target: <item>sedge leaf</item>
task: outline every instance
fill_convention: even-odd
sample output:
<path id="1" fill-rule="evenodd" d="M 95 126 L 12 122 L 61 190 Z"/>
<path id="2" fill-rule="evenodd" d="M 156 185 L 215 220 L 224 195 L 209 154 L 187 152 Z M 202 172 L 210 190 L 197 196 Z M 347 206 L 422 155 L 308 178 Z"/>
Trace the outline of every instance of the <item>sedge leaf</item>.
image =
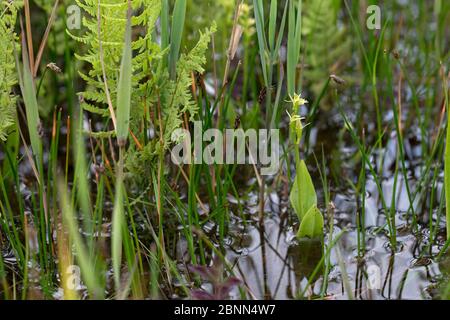
<path id="1" fill-rule="evenodd" d="M 119 141 L 124 141 L 127 139 L 130 119 L 130 113 L 132 78 L 132 60 L 131 37 L 131 18 L 129 12 L 125 34 L 125 41 L 122 58 L 117 93 L 117 137 Z"/>
<path id="2" fill-rule="evenodd" d="M 314 205 L 306 214 L 302 220 L 297 235 L 298 238 L 302 238 L 307 237 L 311 239 L 321 237 L 323 236 L 323 232 L 324 220 L 322 214 L 319 209 Z"/>

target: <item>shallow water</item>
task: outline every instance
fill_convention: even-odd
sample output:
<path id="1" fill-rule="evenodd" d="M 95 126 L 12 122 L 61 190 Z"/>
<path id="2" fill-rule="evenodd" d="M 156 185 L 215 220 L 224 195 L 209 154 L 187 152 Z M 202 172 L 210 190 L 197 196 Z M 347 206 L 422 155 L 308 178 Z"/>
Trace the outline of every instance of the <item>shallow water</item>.
<path id="1" fill-rule="evenodd" d="M 428 257 L 420 255 L 419 250 L 427 241 L 427 229 L 422 229 L 416 237 L 408 231 L 404 231 L 404 222 L 398 214 L 398 250 L 393 254 L 386 234 L 369 225 L 366 234 L 365 256 L 358 259 L 357 233 L 355 222 L 355 212 L 348 198 L 337 194 L 333 200 L 336 206 L 335 213 L 333 239 L 345 228 L 346 230 L 331 251 L 328 281 L 328 287 L 324 295 L 324 299 L 346 299 L 350 298 L 363 299 L 431 299 L 435 294 L 435 285 L 447 268 Z M 264 221 L 264 232 L 256 223 L 235 233 L 228 250 L 227 257 L 234 267 L 234 272 L 246 285 L 254 298 L 285 299 L 297 298 L 299 293 L 303 291 L 322 256 L 322 246 L 320 242 L 305 240 L 299 242 L 295 237 L 292 227 L 287 226 L 277 214 L 273 214 Z M 323 284 L 323 269 L 321 269 L 306 294 L 310 298 L 320 298 Z M 436 254 L 443 245 L 443 238 L 439 246 L 432 246 L 432 253 Z M 372 219 L 384 221 L 384 217 L 378 214 Z M 347 287 L 343 280 L 343 274 L 347 274 L 348 282 Z M 369 196 L 366 201 L 371 205 L 372 198 Z M 329 234 L 324 242 L 328 244 Z"/>
<path id="2" fill-rule="evenodd" d="M 433 297 L 433 285 L 439 279 L 442 272 L 438 264 L 427 258 L 418 259 L 414 253 L 417 243 L 417 239 L 411 235 L 398 238 L 403 247 L 393 255 L 388 247 L 388 239 L 383 236 L 370 235 L 367 239 L 369 244 L 366 248 L 367 252 L 362 262 L 357 257 L 356 232 L 350 231 L 341 238 L 340 245 L 341 258 L 340 259 L 336 249 L 332 249 L 328 288 L 325 298 L 334 299 L 345 299 L 349 297 L 342 280 L 342 271 L 338 260 L 342 259 L 351 289 L 351 296 L 361 299 L 420 299 Z M 240 248 L 241 253 L 236 253 L 236 250 L 230 251 L 227 256 L 235 265 L 234 270 L 239 277 L 244 281 L 255 298 L 290 299 L 295 298 L 299 291 L 303 290 L 307 284 L 308 278 L 314 270 L 321 256 L 321 247 L 313 242 L 311 248 L 303 249 L 310 244 L 299 245 L 292 242 L 293 234 L 289 231 L 283 231 L 280 227 L 278 219 L 270 219 L 265 222 L 264 240 L 262 242 L 259 229 L 251 226 L 243 235 L 246 239 L 247 245 Z M 374 265 L 380 274 L 374 289 L 369 289 L 367 271 L 373 270 Z M 321 276 L 307 292 L 312 298 L 319 297 L 323 279 Z M 263 245 L 266 253 L 263 257 Z"/>
<path id="3" fill-rule="evenodd" d="M 218 242 L 214 222 L 206 222 L 203 229 L 217 248 L 223 246 L 234 273 L 242 282 L 247 298 L 268 299 L 322 298 L 327 299 L 431 299 L 439 296 L 438 286 L 450 270 L 449 259 L 438 262 L 436 258 L 445 243 L 445 227 L 443 219 L 435 219 L 440 214 L 444 214 L 441 205 L 443 189 L 443 167 L 441 162 L 432 165 L 429 180 L 423 181 L 426 155 L 422 154 L 421 142 L 424 138 L 428 144 L 436 129 L 431 127 L 423 138 L 415 119 L 409 119 L 413 110 L 411 89 L 405 85 L 401 88 L 403 99 L 403 115 L 409 125 L 404 130 L 405 169 L 397 161 L 398 144 L 395 131 L 386 131 L 382 143 L 382 148 L 371 153 L 371 163 L 379 175 L 383 197 L 388 210 L 395 201 L 391 213 L 384 210 L 376 183 L 366 167 L 364 209 L 361 199 L 349 185 L 357 183 L 361 168 L 361 162 L 355 142 L 346 134 L 342 117 L 336 109 L 341 105 L 352 124 L 362 119 L 368 146 L 373 145 L 376 138 L 376 121 L 372 106 L 367 107 L 365 99 L 372 100 L 371 93 L 360 92 L 358 69 L 339 76 L 352 76 L 355 87 L 346 88 L 339 92 L 335 110 L 323 111 L 306 130 L 310 130 L 308 151 L 314 151 L 320 165 L 323 150 L 330 187 L 330 198 L 333 208 L 331 218 L 328 212 L 321 180 L 311 152 L 305 152 L 319 199 L 319 206 L 326 218 L 325 250 L 321 242 L 296 239 L 295 234 L 298 228 L 297 218 L 291 210 L 288 198 L 290 180 L 275 191 L 267 182 L 263 226 L 259 222 L 259 203 L 256 180 L 252 171 L 247 181 L 244 174 L 236 174 L 236 186 L 243 189 L 254 186 L 241 194 L 243 217 L 238 215 L 237 200 L 229 196 L 231 219 L 223 244 Z M 416 25 L 403 31 L 395 49 L 402 50 L 406 66 L 413 65 L 414 59 L 423 60 L 424 69 L 408 70 L 412 78 L 430 77 L 422 71 L 433 69 L 428 60 L 418 49 Z M 175 217 L 167 229 L 173 234 L 175 246 L 168 249 L 169 254 L 175 259 L 182 275 L 186 272 L 186 264 L 190 264 L 186 241 L 181 236 L 179 221 Z M 29 161 L 22 161 L 20 170 L 21 182 L 19 193 L 24 197 L 26 205 L 32 208 L 30 185 L 35 181 Z M 388 98 L 384 97 L 383 83 L 379 83 L 380 102 L 383 110 L 383 127 L 392 130 L 394 118 Z M 7 243 L 0 243 L 6 267 L 10 274 L 16 271 L 16 260 Z M 415 197 L 412 207 L 417 214 L 417 229 L 413 229 L 407 184 L 413 194 L 422 183 L 422 189 Z M 393 213 L 397 247 L 393 250 L 389 235 L 387 215 Z M 39 297 L 39 266 L 32 264 L 30 275 L 33 289 Z M 110 222 L 106 217 L 104 232 L 96 235 L 105 243 L 104 251 L 109 252 Z M 138 234 L 149 244 L 153 241 L 146 226 L 136 217 L 139 227 Z M 359 248 L 358 216 L 365 212 L 363 230 L 365 241 Z M 166 291 L 168 298 L 188 298 L 183 293 Z M 418 12 L 417 4 L 396 1 L 414 12 Z M 421 100 L 426 87 L 422 81 L 417 89 Z M 436 184 L 431 185 L 433 171 L 437 165 Z M 111 213 L 113 205 L 108 201 L 104 210 Z M 232 298 L 241 298 L 236 288 L 232 293 Z M 317 268 L 321 259 L 325 259 L 325 267 Z M 364 107 L 366 111 L 360 119 L 357 114 Z M 339 238 L 327 254 L 330 242 Z M 185 285 L 191 289 L 195 285 L 187 280 Z M 60 291 L 56 291 L 55 299 L 62 298 Z M 255 107 L 255 103 L 248 101 L 248 108 Z M 286 122 L 279 125 L 285 129 L 289 126 Z M 5 160 L 0 149 L 0 163 Z M 358 59 L 359 53 L 354 52 L 354 60 Z M 162 291 L 169 286 L 161 283 Z M 435 230 L 430 230 L 430 218 Z M 111 282 L 111 270 L 106 275 Z M 434 22 L 428 26 L 432 32 Z M 62 145 L 61 155 L 66 154 Z M 398 17 L 394 17 L 394 23 L 398 23 Z M 291 174 L 296 174 L 292 165 Z M 287 168 L 282 168 L 286 177 Z M 436 234 L 436 239 L 429 238 Z"/>
<path id="4" fill-rule="evenodd" d="M 443 192 L 442 177 L 438 177 L 432 194 L 432 186 L 427 185 L 415 198 L 412 206 L 417 218 L 417 228 L 413 230 L 408 192 L 402 171 L 397 169 L 398 175 L 395 180 L 395 165 L 397 154 L 397 141 L 394 131 L 383 149 L 370 160 L 375 169 L 382 168 L 380 183 L 387 209 L 393 204 L 393 211 L 389 213 L 394 215 L 397 247 L 392 250 L 386 216 L 376 184 L 367 169 L 364 221 L 365 245 L 359 250 L 357 218 L 362 213 L 360 197 L 344 183 L 338 188 L 332 188 L 330 194 L 333 207 L 333 234 L 330 236 L 330 218 L 324 220 L 327 230 L 324 241 L 325 250 L 318 241 L 297 240 L 294 233 L 297 229 L 295 215 L 289 209 L 288 198 L 279 191 L 266 195 L 264 229 L 260 228 L 257 221 L 246 227 L 236 227 L 226 256 L 234 266 L 234 272 L 242 279 L 254 298 L 281 299 L 305 298 L 346 299 L 433 299 L 440 293 L 437 287 L 449 270 L 448 263 L 442 262 L 438 263 L 436 257 L 445 244 L 445 219 L 436 220 Z M 328 148 L 325 152 L 327 163 L 338 162 L 341 172 L 340 179 L 347 176 L 354 180 L 358 175 L 357 163 L 352 158 L 357 151 L 353 148 L 328 141 L 329 125 L 327 130 L 321 133 L 318 128 L 313 134 L 312 147 L 322 145 Z M 405 170 L 410 193 L 414 195 L 416 188 L 423 177 L 424 164 L 421 156 L 420 145 L 412 134 L 405 138 Z M 332 248 L 329 257 L 327 283 L 324 286 L 324 269 L 317 269 L 315 276 L 311 277 L 330 242 L 330 238 L 335 239 L 340 238 Z M 258 195 L 248 195 L 245 212 L 249 213 L 253 221 L 258 220 Z M 319 202 L 325 217 L 324 196 L 317 170 L 312 166 L 314 184 L 318 190 Z M 432 214 L 435 239 L 430 239 L 430 210 Z M 431 196 L 434 200 L 433 209 L 428 208 Z M 320 149 L 314 152 L 320 154 Z"/>
<path id="5" fill-rule="evenodd" d="M 294 299 L 299 298 L 350 299 L 432 299 L 439 294 L 437 287 L 443 277 L 449 270 L 448 261 L 438 263 L 435 258 L 445 243 L 445 225 L 442 218 L 436 234 L 437 238 L 430 247 L 429 215 L 428 194 L 413 203 L 419 219 L 417 230 L 411 228 L 412 217 L 408 213 L 409 203 L 407 191 L 403 176 L 399 173 L 395 187 L 393 164 L 396 154 L 396 141 L 394 135 L 383 151 L 381 186 L 386 203 L 390 204 L 395 196 L 395 219 L 397 247 L 394 253 L 389 240 L 386 215 L 380 204 L 380 195 L 373 179 L 367 174 L 365 205 L 365 242 L 364 255 L 358 255 L 358 240 L 357 217 L 361 212 L 361 205 L 353 190 L 344 184 L 329 191 L 333 205 L 333 235 L 330 235 L 330 219 L 324 206 L 324 195 L 316 168 L 312 167 L 312 174 L 319 198 L 319 204 L 326 219 L 325 250 L 320 241 L 299 240 L 294 236 L 299 224 L 291 210 L 286 190 L 270 190 L 265 196 L 265 216 L 263 229 L 259 225 L 259 200 L 256 191 L 242 193 L 243 216 L 238 216 L 238 200 L 230 195 L 228 199 L 231 213 L 228 233 L 225 238 L 226 258 L 233 267 L 234 274 L 241 280 L 248 298 L 259 299 Z M 344 176 L 356 177 L 358 168 L 352 158 L 356 149 L 336 144 L 326 144 L 322 137 L 324 133 L 319 130 L 312 134 L 312 146 L 324 145 L 330 149 L 325 153 L 327 161 L 338 161 Z M 406 162 L 409 186 L 412 191 L 421 177 L 420 146 L 405 138 Z M 183 265 L 188 254 L 186 245 L 181 239 L 176 248 L 177 261 Z M 3 255 L 7 268 L 14 270 L 16 262 L 13 253 L 4 248 Z M 339 240 L 332 247 L 326 267 L 317 268 L 322 258 L 327 259 L 326 251 L 330 242 L 330 238 Z M 257 185 L 254 177 L 246 180 L 244 173 L 236 183 L 242 186 Z M 435 189 L 435 198 L 440 199 L 442 195 L 442 177 L 438 177 Z M 207 235 L 216 232 L 216 225 L 209 222 L 202 227 Z M 32 174 L 25 162 L 21 172 L 25 182 Z M 108 243 L 110 236 L 110 224 L 105 221 L 105 233 L 100 236 Z M 31 194 L 23 183 L 20 191 L 28 200 Z M 37 279 L 33 288 L 39 297 L 39 284 Z M 232 298 L 241 298 L 237 289 L 232 292 Z M 436 208 L 433 208 L 433 223 L 436 228 Z M 144 224 L 138 233 L 148 234 Z M 175 294 L 173 298 L 183 298 L 183 294 Z M 333 148 L 340 150 L 338 159 Z M 375 168 L 377 160 L 375 156 L 372 161 Z M 112 210 L 112 203 L 105 207 Z M 59 295 L 57 291 L 54 297 L 58 299 Z M 215 245 L 219 246 L 217 239 Z"/>

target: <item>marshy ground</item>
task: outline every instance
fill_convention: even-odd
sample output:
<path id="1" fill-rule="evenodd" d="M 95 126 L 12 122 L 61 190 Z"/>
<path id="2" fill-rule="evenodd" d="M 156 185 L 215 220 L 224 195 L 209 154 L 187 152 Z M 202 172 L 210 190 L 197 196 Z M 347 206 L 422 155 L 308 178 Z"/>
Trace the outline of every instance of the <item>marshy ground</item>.
<path id="1" fill-rule="evenodd" d="M 75 0 L 0 0 L 0 299 L 450 299 L 450 172 L 450 131 L 448 127 L 449 87 L 450 1 L 255 0 Z M 279 148 L 277 171 L 263 175 L 264 163 L 251 161 L 249 140 L 232 151 L 244 152 L 247 163 L 174 163 L 170 151 L 188 135 L 204 150 L 213 140 L 195 139 L 194 121 L 201 123 L 203 133 L 209 129 L 276 130 L 280 140 L 269 151 Z M 214 152 L 231 153 L 225 141 L 219 141 Z M 194 144 L 186 151 L 192 156 L 196 153 Z"/>

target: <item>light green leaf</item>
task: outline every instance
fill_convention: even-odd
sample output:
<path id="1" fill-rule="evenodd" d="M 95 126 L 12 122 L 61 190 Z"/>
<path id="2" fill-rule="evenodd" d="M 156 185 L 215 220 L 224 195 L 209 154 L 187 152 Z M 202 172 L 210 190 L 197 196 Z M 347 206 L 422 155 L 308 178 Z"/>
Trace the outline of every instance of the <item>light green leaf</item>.
<path id="1" fill-rule="evenodd" d="M 290 202 L 300 221 L 304 218 L 307 213 L 313 206 L 317 206 L 317 198 L 314 186 L 310 175 L 306 166 L 305 162 L 302 160 L 297 166 L 297 173 L 290 195 Z"/>
<path id="2" fill-rule="evenodd" d="M 269 84 L 268 83 L 267 67 L 266 60 L 266 54 L 267 44 L 265 35 L 264 30 L 265 30 L 264 17 L 264 9 L 262 0 L 253 0 L 255 20 L 257 33 L 258 44 L 262 70 L 264 81 L 266 88 Z"/>
<path id="3" fill-rule="evenodd" d="M 288 33 L 287 52 L 287 84 L 288 94 L 293 95 L 295 91 L 296 85 L 296 75 L 297 65 L 299 61 L 300 54 L 301 34 L 301 29 L 302 25 L 301 21 L 302 11 L 302 0 L 297 0 L 297 6 L 295 6 L 294 0 L 289 1 L 288 25 L 289 27 Z"/>
<path id="4" fill-rule="evenodd" d="M 270 9 L 269 28 L 269 46 L 271 50 L 274 50 L 275 42 L 275 30 L 277 18 L 277 12 L 278 4 L 277 0 L 272 0 L 271 2 Z"/>
<path id="5" fill-rule="evenodd" d="M 323 232 L 324 222 L 323 217 L 319 209 L 314 205 L 306 214 L 301 222 L 297 235 L 298 238 L 302 238 L 307 237 L 311 239 L 321 237 L 323 236 Z"/>
<path id="6" fill-rule="evenodd" d="M 116 182 L 116 186 L 115 203 L 114 207 L 112 220 L 111 255 L 114 274 L 114 278 L 116 290 L 120 290 L 121 276 L 122 249 L 123 235 L 123 231 L 125 223 L 125 217 L 124 202 L 125 198 L 124 193 L 123 177 L 123 173 L 119 169 L 118 178 Z"/>
<path id="7" fill-rule="evenodd" d="M 447 236 L 447 240 L 450 239 L 450 125 L 449 127 L 450 121 L 450 115 L 449 104 L 450 98 L 448 92 L 448 90 L 444 90 L 445 94 L 445 105 L 447 113 L 447 127 L 445 148 L 444 163 L 444 185 L 445 189 L 446 211 L 446 222 Z M 446 79 L 444 83 L 444 88 L 449 88 Z"/>
<path id="8" fill-rule="evenodd" d="M 19 82 L 25 107 L 28 129 L 33 153 L 36 160 L 38 170 L 41 171 L 43 149 L 40 134 L 41 122 L 39 116 L 38 106 L 34 81 L 30 68 L 25 40 L 22 38 L 22 45 L 23 73 L 18 72 L 19 78 Z M 16 57 L 16 64 L 18 69 L 19 64 L 17 56 Z"/>
<path id="9" fill-rule="evenodd" d="M 125 34 L 125 41 L 122 58 L 117 93 L 117 137 L 119 141 L 126 141 L 128 134 L 130 118 L 131 93 L 132 83 L 132 60 L 131 37 L 131 20 L 130 11 L 128 14 L 127 24 Z"/>
<path id="10" fill-rule="evenodd" d="M 171 40 L 170 56 L 169 61 L 171 78 L 174 80 L 176 76 L 176 62 L 178 61 L 184 27 L 185 18 L 186 14 L 186 8 L 187 4 L 186 0 L 176 0 L 173 11 L 172 23 L 171 34 Z"/>
<path id="11" fill-rule="evenodd" d="M 67 191 L 69 187 L 65 184 L 60 177 L 58 180 L 58 194 L 61 205 L 61 209 L 64 226 L 67 230 L 74 247 L 77 259 L 77 263 L 79 264 L 81 271 L 81 275 L 85 283 L 88 290 L 94 299 L 102 299 L 104 294 L 101 289 L 100 279 L 96 272 L 95 263 L 91 257 L 89 251 L 84 242 L 80 233 L 80 227 L 77 221 L 77 215 L 70 199 L 70 196 Z"/>

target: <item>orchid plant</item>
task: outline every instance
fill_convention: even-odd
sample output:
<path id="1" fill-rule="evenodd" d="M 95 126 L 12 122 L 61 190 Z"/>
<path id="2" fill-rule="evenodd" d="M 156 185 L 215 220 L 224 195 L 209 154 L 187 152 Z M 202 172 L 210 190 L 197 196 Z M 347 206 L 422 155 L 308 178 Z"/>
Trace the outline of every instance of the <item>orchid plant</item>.
<path id="1" fill-rule="evenodd" d="M 303 129 L 302 118 L 298 115 L 300 107 L 309 101 L 302 98 L 300 94 L 294 94 L 289 100 L 292 104 L 293 115 L 289 114 L 290 120 L 290 138 L 294 146 L 296 169 L 296 176 L 290 194 L 290 201 L 293 209 L 299 218 L 300 226 L 296 236 L 299 238 L 319 238 L 323 236 L 323 232 L 324 220 L 321 212 L 317 206 L 317 195 L 310 175 L 304 160 L 300 156 L 300 146 Z"/>

